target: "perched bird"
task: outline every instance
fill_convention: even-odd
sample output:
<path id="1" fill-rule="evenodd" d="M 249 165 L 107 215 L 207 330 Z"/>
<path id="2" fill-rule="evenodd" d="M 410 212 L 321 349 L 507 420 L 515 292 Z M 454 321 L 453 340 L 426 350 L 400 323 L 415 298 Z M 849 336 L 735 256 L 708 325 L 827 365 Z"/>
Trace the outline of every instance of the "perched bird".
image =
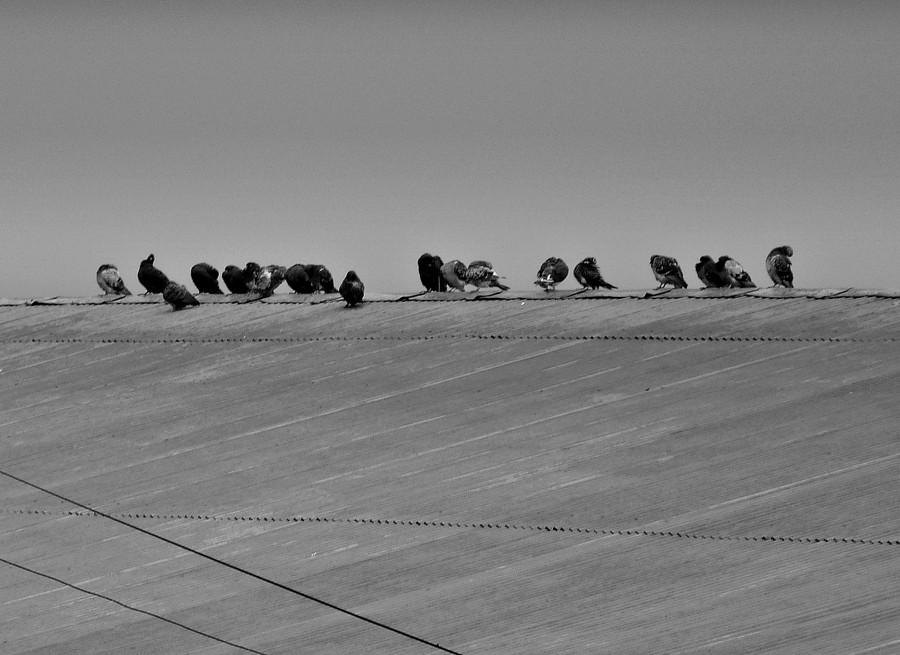
<path id="1" fill-rule="evenodd" d="M 547 291 L 555 290 L 555 286 L 564 281 L 567 277 L 570 269 L 562 259 L 555 257 L 551 257 L 543 262 L 538 272 L 535 284 L 542 287 Z"/>
<path id="2" fill-rule="evenodd" d="M 448 286 L 448 290 L 451 288 L 461 291 L 465 290 L 467 268 L 464 263 L 456 258 L 442 265 L 440 269 L 441 275 Z"/>
<path id="3" fill-rule="evenodd" d="M 167 275 L 154 266 L 155 256 L 151 253 L 147 259 L 141 261 L 137 274 L 138 280 L 147 290 L 146 294 L 153 293 L 162 293 L 169 281 Z"/>
<path id="4" fill-rule="evenodd" d="M 659 255 L 653 255 L 650 259 L 650 265 L 655 277 L 660 284 L 656 289 L 660 289 L 669 284 L 673 285 L 676 288 L 687 288 L 687 284 L 684 279 L 682 271 L 676 259 L 670 257 Z"/>
<path id="5" fill-rule="evenodd" d="M 291 266 L 286 270 L 285 277 L 288 286 L 297 293 L 306 294 L 310 294 L 315 292 L 316 288 L 307 271 L 307 265 L 299 263 Z"/>
<path id="6" fill-rule="evenodd" d="M 249 293 L 249 288 L 246 282 L 242 269 L 235 265 L 227 265 L 222 274 L 222 279 L 229 291 L 234 294 L 244 294 Z"/>
<path id="7" fill-rule="evenodd" d="M 263 297 L 267 297 L 272 295 L 277 287 L 285 280 L 286 270 L 285 266 L 269 265 L 262 267 L 254 262 L 248 262 L 243 271 L 243 277 L 250 291 L 258 293 Z"/>
<path id="8" fill-rule="evenodd" d="M 103 264 L 98 269 L 96 275 L 96 281 L 104 294 L 131 295 L 131 293 L 126 287 L 120 275 L 116 266 L 112 264 Z"/>
<path id="9" fill-rule="evenodd" d="M 475 260 L 469 264 L 465 274 L 465 281 L 479 288 L 497 287 L 504 291 L 509 289 L 509 287 L 499 282 L 500 277 L 493 268 L 491 263 L 484 260 Z"/>
<path id="10" fill-rule="evenodd" d="M 196 306 L 200 304 L 198 300 L 191 294 L 185 286 L 173 281 L 169 281 L 164 288 L 163 293 L 164 300 L 173 307 L 173 312 L 189 306 Z"/>
<path id="11" fill-rule="evenodd" d="M 790 258 L 793 254 L 793 250 L 791 246 L 785 245 L 772 249 L 766 259 L 766 270 L 776 286 L 780 285 L 789 288 L 793 288 L 793 274 L 791 268 L 792 264 Z"/>
<path id="12" fill-rule="evenodd" d="M 594 289 L 601 287 L 608 289 L 617 289 L 617 287 L 605 281 L 600 271 L 595 257 L 588 257 L 576 264 L 573 270 L 573 274 L 577 281 L 584 287 Z"/>
<path id="13" fill-rule="evenodd" d="M 219 274 L 218 269 L 207 263 L 198 263 L 191 268 L 190 273 L 192 280 L 200 293 L 215 294 L 223 294 L 218 282 Z"/>
<path id="14" fill-rule="evenodd" d="M 716 264 L 716 268 L 720 275 L 729 281 L 728 286 L 739 288 L 752 288 L 756 287 L 749 275 L 737 261 L 726 255 L 721 256 Z"/>
<path id="15" fill-rule="evenodd" d="M 364 293 L 364 284 L 354 270 L 349 270 L 339 288 L 339 292 L 342 297 L 347 303 L 346 307 L 351 307 L 363 301 Z"/>
<path id="16" fill-rule="evenodd" d="M 332 275 L 328 269 L 323 265 L 314 264 L 309 266 L 308 271 L 310 275 L 310 279 L 316 283 L 316 290 L 325 293 L 338 293 L 338 289 L 335 287 Z"/>
<path id="17" fill-rule="evenodd" d="M 712 259 L 709 255 L 703 255 L 695 266 L 695 269 L 698 277 L 706 288 L 719 288 L 731 286 L 731 281 L 717 266 L 717 262 Z"/>
<path id="18" fill-rule="evenodd" d="M 440 271 L 444 263 L 440 257 L 426 252 L 418 258 L 418 269 L 421 282 L 427 291 L 442 292 L 447 290 L 447 282 Z"/>

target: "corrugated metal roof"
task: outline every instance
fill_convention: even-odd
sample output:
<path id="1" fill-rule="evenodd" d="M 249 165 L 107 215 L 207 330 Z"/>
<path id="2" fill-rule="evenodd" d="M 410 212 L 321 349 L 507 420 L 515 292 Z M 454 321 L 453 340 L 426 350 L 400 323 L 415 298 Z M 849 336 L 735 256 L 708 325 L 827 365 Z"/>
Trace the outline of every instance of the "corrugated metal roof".
<path id="1" fill-rule="evenodd" d="M 900 350 L 897 300 L 887 294 L 802 291 L 777 299 L 742 293 L 722 296 L 507 293 L 471 303 L 472 294 L 387 297 L 350 310 L 332 298 L 279 295 L 260 303 L 209 302 L 181 313 L 144 297 L 113 303 L 56 301 L 0 306 L 0 469 L 216 558 L 460 653 L 565 653 L 868 652 L 900 646 L 900 615 L 893 584 L 900 567 L 900 516 L 894 509 L 900 461 L 897 438 Z M 264 653 L 425 653 L 437 649 L 330 609 L 84 510 L 5 476 L 0 476 L 2 558 L 31 570 L 0 564 L 0 649 L 5 653 L 235 652 L 235 648 L 127 607 L 143 610 Z M 59 581 L 113 598 L 126 607 L 72 588 Z"/>

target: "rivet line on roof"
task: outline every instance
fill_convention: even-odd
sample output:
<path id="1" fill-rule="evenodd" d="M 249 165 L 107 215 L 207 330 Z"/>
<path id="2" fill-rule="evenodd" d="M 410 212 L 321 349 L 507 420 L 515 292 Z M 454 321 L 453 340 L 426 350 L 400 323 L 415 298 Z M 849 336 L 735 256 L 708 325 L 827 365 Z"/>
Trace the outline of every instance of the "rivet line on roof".
<path id="1" fill-rule="evenodd" d="M 677 341 L 692 342 L 805 343 L 894 343 L 898 339 L 893 337 L 869 338 L 840 337 L 729 336 L 649 335 L 542 335 L 476 334 L 417 335 L 373 336 L 369 335 L 351 336 L 273 337 L 154 338 L 145 339 L 131 338 L 54 338 L 0 339 L 0 343 L 85 344 L 106 344 L 110 343 L 133 344 L 197 344 L 220 343 L 278 343 L 384 341 L 420 341 L 440 339 L 449 340 L 469 339 L 492 340 L 587 341 L 591 340 L 616 341 Z"/>
<path id="2" fill-rule="evenodd" d="M 848 537 L 753 536 L 715 535 L 681 532 L 631 529 L 610 529 L 563 527 L 559 526 L 482 523 L 466 523 L 426 520 L 407 520 L 368 518 L 339 518 L 315 516 L 282 517 L 260 516 L 225 516 L 180 514 L 125 513 L 116 515 L 121 518 L 160 520 L 228 521 L 286 523 L 348 523 L 359 524 L 499 530 L 525 530 L 537 532 L 580 534 L 593 534 L 607 536 L 639 536 L 738 542 L 764 542 L 828 544 L 883 545 L 900 546 L 900 539 L 867 539 Z M 96 517 L 91 512 L 77 510 L 62 510 L 12 509 L 0 508 L 0 513 L 51 516 Z"/>

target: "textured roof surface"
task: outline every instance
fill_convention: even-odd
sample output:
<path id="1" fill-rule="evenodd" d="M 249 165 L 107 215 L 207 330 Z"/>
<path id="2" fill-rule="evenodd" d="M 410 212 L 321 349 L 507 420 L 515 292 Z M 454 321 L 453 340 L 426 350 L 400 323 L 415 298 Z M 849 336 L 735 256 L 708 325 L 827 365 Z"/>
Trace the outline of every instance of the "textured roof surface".
<path id="1" fill-rule="evenodd" d="M 893 291 L 767 289 L 756 292 L 558 293 L 450 294 L 375 297 L 351 310 L 333 297 L 278 294 L 263 302 L 236 303 L 229 295 L 177 313 L 150 297 L 5 301 L 0 308 L 0 584 L 0 651 L 6 653 L 298 653 L 650 653 L 884 653 L 899 648 L 900 515 L 896 501 L 900 470 L 900 300 Z M 30 485 L 36 485 L 134 526 L 105 518 Z"/>

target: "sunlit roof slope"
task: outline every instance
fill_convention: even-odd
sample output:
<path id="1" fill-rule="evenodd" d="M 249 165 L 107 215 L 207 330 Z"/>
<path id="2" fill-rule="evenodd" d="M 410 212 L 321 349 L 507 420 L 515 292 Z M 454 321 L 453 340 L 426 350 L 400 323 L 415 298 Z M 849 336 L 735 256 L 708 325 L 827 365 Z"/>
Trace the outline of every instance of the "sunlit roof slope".
<path id="1" fill-rule="evenodd" d="M 0 586 L 0 653 L 84 653 L 839 653 L 890 652 L 900 646 L 896 581 L 900 573 L 900 516 L 895 498 L 900 480 L 900 294 L 885 290 L 764 290 L 753 292 L 663 292 L 376 295 L 352 310 L 334 297 L 281 294 L 260 302 L 226 296 L 177 313 L 153 297 L 5 301 L 0 308 Z"/>

